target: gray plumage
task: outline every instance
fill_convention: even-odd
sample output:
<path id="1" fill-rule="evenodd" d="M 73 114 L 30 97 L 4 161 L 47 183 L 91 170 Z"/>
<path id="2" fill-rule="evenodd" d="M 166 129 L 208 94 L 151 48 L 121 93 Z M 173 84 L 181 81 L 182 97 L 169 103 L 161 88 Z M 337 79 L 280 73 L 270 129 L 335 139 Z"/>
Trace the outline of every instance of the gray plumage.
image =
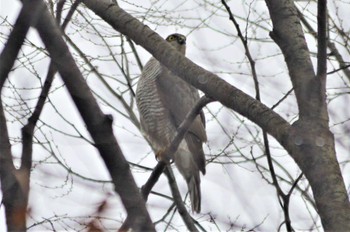
<path id="1" fill-rule="evenodd" d="M 175 136 L 177 128 L 185 118 L 186 114 L 190 111 L 199 99 L 199 95 L 197 89 L 188 84 L 170 71 L 153 57 L 147 63 L 143 70 L 137 86 L 136 97 L 137 105 L 140 115 L 141 128 L 157 153 L 158 152 L 164 150 L 171 142 Z M 205 119 L 202 111 L 201 114 L 196 118 L 186 134 L 177 151 L 174 155 L 174 159 L 176 166 L 187 182 L 193 211 L 200 212 L 201 204 L 200 179 L 199 170 L 205 175 L 205 156 L 203 152 L 202 145 L 207 139 L 205 128 Z M 176 33 L 168 36 L 166 40 L 184 55 L 186 48 L 185 42 L 186 40 L 185 36 Z"/>

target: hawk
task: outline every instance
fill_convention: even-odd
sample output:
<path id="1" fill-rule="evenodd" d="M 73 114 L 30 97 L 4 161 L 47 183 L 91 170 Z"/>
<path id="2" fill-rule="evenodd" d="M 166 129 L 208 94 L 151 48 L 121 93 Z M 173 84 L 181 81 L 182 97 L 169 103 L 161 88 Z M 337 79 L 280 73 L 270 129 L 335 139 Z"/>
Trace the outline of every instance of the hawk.
<path id="1" fill-rule="evenodd" d="M 150 142 L 156 153 L 159 154 L 169 146 L 175 136 L 177 129 L 188 113 L 193 107 L 199 99 L 199 95 L 198 90 L 174 74 L 153 57 L 146 63 L 139 80 L 136 92 L 136 101 L 140 116 L 141 129 Z M 202 145 L 207 139 L 204 115 L 202 111 L 196 118 L 189 129 L 174 156 L 174 161 L 179 171 L 187 182 L 191 202 L 192 210 L 199 213 L 201 208 L 200 171 L 205 175 L 205 157 Z M 168 36 L 166 39 L 177 51 L 185 55 L 186 47 L 186 36 L 176 33 Z"/>

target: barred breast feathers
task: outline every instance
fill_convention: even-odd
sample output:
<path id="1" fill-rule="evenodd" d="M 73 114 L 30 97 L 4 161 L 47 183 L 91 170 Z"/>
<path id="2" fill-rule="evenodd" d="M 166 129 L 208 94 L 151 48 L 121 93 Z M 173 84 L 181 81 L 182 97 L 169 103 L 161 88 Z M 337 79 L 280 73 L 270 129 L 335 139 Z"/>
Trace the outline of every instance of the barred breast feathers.
<path id="1" fill-rule="evenodd" d="M 162 142 L 166 143 L 170 136 L 166 133 L 167 129 L 164 129 L 170 126 L 165 114 L 164 109 L 156 85 L 156 80 L 161 73 L 162 69 L 160 64 L 155 58 L 151 58 L 147 63 L 144 68 L 141 75 L 137 88 L 136 94 L 137 100 L 137 104 L 139 109 L 142 129 L 155 144 L 155 142 L 160 146 Z"/>

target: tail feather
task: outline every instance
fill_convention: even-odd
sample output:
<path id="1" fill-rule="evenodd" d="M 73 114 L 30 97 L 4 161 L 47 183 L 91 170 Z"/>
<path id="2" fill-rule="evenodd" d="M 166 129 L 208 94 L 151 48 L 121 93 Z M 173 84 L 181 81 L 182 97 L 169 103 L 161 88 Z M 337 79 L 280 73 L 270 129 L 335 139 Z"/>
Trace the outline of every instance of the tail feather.
<path id="1" fill-rule="evenodd" d="M 189 191 L 191 203 L 192 211 L 195 211 L 196 213 L 200 213 L 201 209 L 201 197 L 200 182 L 199 171 L 198 174 L 191 176 L 187 181 L 187 183 Z"/>
<path id="2" fill-rule="evenodd" d="M 192 211 L 195 212 L 199 213 L 201 209 L 201 201 L 200 178 L 200 171 L 197 164 L 196 163 L 191 152 L 190 152 L 186 149 L 181 149 L 181 145 L 180 143 L 180 148 L 175 154 L 175 158 L 174 160 L 177 167 L 180 172 L 184 178 L 186 180 L 190 196 Z M 185 144 L 185 145 L 187 149 L 187 144 Z"/>

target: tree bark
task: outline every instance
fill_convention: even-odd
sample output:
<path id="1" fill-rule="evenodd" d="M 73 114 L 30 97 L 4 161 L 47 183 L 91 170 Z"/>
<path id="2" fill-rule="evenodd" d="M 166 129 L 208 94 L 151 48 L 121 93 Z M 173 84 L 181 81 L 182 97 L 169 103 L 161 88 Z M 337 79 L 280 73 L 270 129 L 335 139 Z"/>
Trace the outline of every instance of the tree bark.
<path id="1" fill-rule="evenodd" d="M 296 96 L 299 110 L 299 119 L 293 124 L 285 143 L 282 143 L 297 163 L 310 183 L 323 227 L 327 231 L 350 231 L 350 207 L 349 200 L 344 183 L 336 157 L 334 137 L 329 128 L 329 124 L 326 100 L 326 53 L 327 43 L 326 45 L 325 20 L 326 15 L 325 8 L 325 2 L 319 1 L 319 12 L 318 19 L 319 23 L 318 40 L 318 59 L 317 76 L 314 72 L 306 42 L 299 19 L 297 10 L 293 2 L 288 0 L 267 0 L 266 2 L 269 9 L 273 25 L 272 37 L 281 49 L 286 61 Z"/>

